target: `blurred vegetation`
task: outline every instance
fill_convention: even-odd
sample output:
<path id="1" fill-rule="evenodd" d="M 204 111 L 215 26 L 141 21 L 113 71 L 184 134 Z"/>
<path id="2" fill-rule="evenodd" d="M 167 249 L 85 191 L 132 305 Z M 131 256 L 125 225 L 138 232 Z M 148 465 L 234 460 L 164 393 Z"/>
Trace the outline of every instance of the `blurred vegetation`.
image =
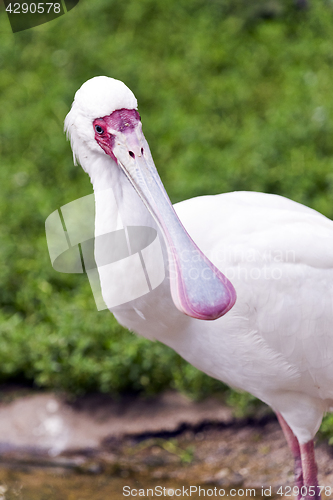
<path id="1" fill-rule="evenodd" d="M 333 218 L 333 105 L 332 92 L 333 70 L 333 1 L 312 0 L 307 8 L 292 0 L 129 0 L 82 0 L 70 13 L 45 25 L 12 35 L 3 5 L 0 12 L 0 156 L 0 216 L 1 234 L 0 257 L 0 380 L 29 380 L 37 386 L 62 389 L 76 393 L 96 390 L 112 392 L 141 391 L 152 393 L 171 386 L 195 396 L 202 396 L 226 388 L 221 384 L 200 373 L 165 346 L 142 339 L 121 328 L 107 311 L 97 313 L 87 279 L 81 275 L 67 275 L 54 272 L 49 261 L 44 230 L 45 217 L 62 205 L 92 192 L 88 177 L 73 164 L 70 148 L 63 134 L 63 121 L 78 87 L 87 79 L 103 74 L 123 80 L 137 95 L 145 133 L 163 181 L 173 202 L 198 195 L 240 190 L 252 190 L 281 194 L 312 207 Z M 254 399 L 237 395 L 228 389 L 230 401 L 242 408 Z"/>

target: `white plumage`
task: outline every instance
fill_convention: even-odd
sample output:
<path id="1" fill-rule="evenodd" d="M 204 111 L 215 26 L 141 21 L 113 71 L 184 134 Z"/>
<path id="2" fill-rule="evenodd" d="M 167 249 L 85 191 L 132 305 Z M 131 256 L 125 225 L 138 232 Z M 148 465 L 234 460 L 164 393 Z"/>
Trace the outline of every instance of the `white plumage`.
<path id="1" fill-rule="evenodd" d="M 323 413 L 333 407 L 333 222 L 313 210 L 280 196 L 248 192 L 236 192 L 221 195 L 199 197 L 176 204 L 174 208 L 187 231 L 200 249 L 231 282 L 236 290 L 237 298 L 235 305 L 229 310 L 235 297 L 230 287 L 230 303 L 220 318 L 213 321 L 205 321 L 184 315 L 175 306 L 170 291 L 170 280 L 166 279 L 159 287 L 142 297 L 112 310 L 120 323 L 143 336 L 164 342 L 202 371 L 232 386 L 250 392 L 271 406 L 288 425 L 294 435 L 297 485 L 316 486 L 316 472 L 314 463 L 307 465 L 312 452 L 308 447 L 320 425 Z M 99 76 L 85 83 L 77 93 L 71 110 L 66 119 L 66 128 L 71 138 L 73 151 L 83 168 L 89 173 L 95 192 L 108 188 L 113 189 L 124 225 L 154 226 L 165 237 L 165 232 L 156 215 L 156 207 L 149 211 L 150 204 L 137 186 L 134 171 L 140 171 L 139 156 L 143 146 L 148 159 L 149 149 L 138 124 L 128 136 L 105 119 L 115 111 L 123 109 L 136 109 L 136 99 L 123 83 Z M 94 128 L 95 120 L 104 118 L 105 131 L 112 151 L 109 155 L 105 141 L 101 144 Z M 96 206 L 96 223 L 100 226 L 108 207 L 106 201 Z M 103 293 L 107 294 L 107 288 L 116 286 L 99 269 Z M 133 159 L 134 149 L 126 149 L 126 140 L 133 141 L 132 132 L 139 142 Z M 303 498 L 318 498 L 318 493 L 314 496 L 303 492 Z M 302 458 L 303 472 L 298 470 Z"/>

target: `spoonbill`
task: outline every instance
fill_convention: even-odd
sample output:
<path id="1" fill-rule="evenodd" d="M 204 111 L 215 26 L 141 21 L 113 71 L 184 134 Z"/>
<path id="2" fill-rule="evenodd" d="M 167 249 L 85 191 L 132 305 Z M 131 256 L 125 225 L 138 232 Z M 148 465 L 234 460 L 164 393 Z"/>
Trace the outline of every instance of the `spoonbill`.
<path id="1" fill-rule="evenodd" d="M 129 329 L 152 340 L 156 339 L 171 347 L 197 368 L 231 386 L 251 393 L 269 405 L 276 413 L 295 460 L 295 479 L 299 498 L 320 499 L 313 440 L 325 412 L 333 409 L 333 222 L 314 210 L 278 195 L 250 192 L 236 192 L 187 200 L 172 206 L 154 165 L 148 144 L 143 134 L 135 96 L 121 81 L 102 76 L 87 80 L 76 93 L 74 101 L 65 121 L 65 129 L 71 141 L 74 158 L 89 175 L 96 195 L 111 188 L 124 225 L 156 228 L 168 263 L 166 277 L 160 285 L 130 302 L 110 308 L 119 322 Z M 108 196 L 96 196 L 95 235 L 106 232 L 111 218 L 118 217 Z M 102 294 L 107 304 L 109 294 L 119 285 L 104 268 L 99 267 Z"/>

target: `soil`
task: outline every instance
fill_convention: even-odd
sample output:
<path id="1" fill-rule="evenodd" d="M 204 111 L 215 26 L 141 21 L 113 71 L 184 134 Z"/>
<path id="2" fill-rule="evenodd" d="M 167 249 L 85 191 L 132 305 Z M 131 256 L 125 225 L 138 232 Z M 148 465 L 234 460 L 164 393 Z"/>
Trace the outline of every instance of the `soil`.
<path id="1" fill-rule="evenodd" d="M 125 498 L 122 489 L 127 483 L 129 488 L 148 487 L 162 483 L 168 487 L 198 485 L 207 489 L 217 487 L 229 493 L 232 487 L 239 492 L 255 487 L 257 497 L 275 496 L 279 498 L 290 498 L 288 486 L 293 486 L 293 461 L 275 416 L 266 410 L 253 419 L 235 419 L 231 410 L 216 399 L 194 402 L 177 393 L 169 392 L 153 398 L 126 397 L 116 400 L 104 395 L 94 395 L 71 402 L 59 395 L 48 393 L 21 394 L 16 391 L 6 391 L 0 404 L 0 500 L 13 498 L 36 499 L 74 499 Z M 323 499 L 333 498 L 333 450 L 325 441 L 316 444 L 320 485 L 327 486 Z"/>

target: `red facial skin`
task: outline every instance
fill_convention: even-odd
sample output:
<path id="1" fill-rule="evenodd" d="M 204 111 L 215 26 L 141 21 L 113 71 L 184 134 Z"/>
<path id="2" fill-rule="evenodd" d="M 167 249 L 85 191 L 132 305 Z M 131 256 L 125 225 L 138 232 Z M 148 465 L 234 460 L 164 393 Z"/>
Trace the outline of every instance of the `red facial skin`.
<path id="1" fill-rule="evenodd" d="M 113 149 L 115 140 L 115 134 L 110 133 L 110 129 L 116 133 L 119 132 L 124 133 L 131 132 L 141 120 L 139 113 L 133 109 L 131 110 L 123 108 L 115 111 L 110 115 L 93 120 L 93 125 L 95 133 L 95 140 L 104 151 L 108 155 L 117 163 L 117 160 L 113 153 Z M 96 130 L 96 127 L 102 127 L 103 132 L 99 134 Z"/>

